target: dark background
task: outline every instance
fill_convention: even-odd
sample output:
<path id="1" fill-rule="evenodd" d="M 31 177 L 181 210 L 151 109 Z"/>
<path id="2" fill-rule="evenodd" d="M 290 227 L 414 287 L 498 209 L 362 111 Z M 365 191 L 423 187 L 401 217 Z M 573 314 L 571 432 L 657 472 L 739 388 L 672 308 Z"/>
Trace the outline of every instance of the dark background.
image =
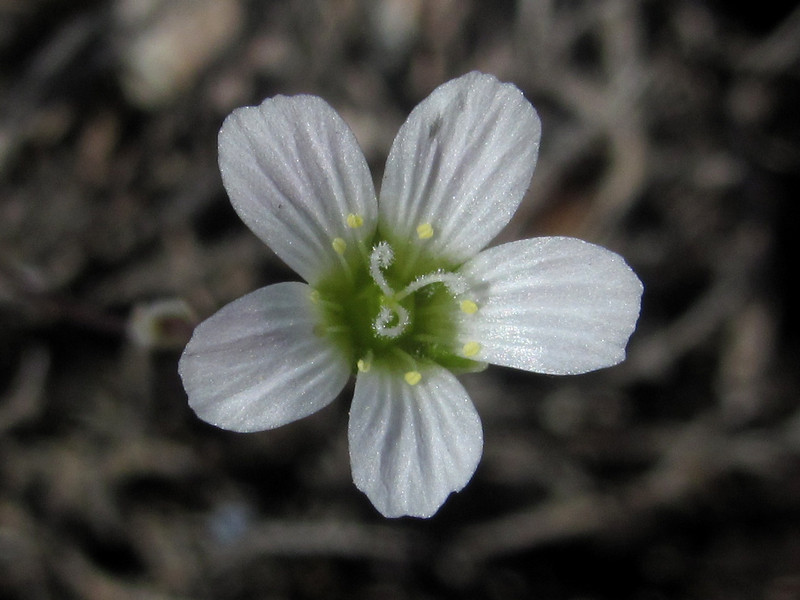
<path id="1" fill-rule="evenodd" d="M 792 600 L 800 597 L 800 432 L 797 265 L 800 144 L 800 10 L 782 3 L 703 1 L 536 0 L 116 1 L 0 0 L 0 599 L 454 598 Z M 318 415 L 274 431 L 245 435 L 216 430 L 193 417 L 176 372 L 178 356 L 195 322 L 248 290 L 296 277 L 237 219 L 226 198 L 216 166 L 216 134 L 231 109 L 277 94 L 312 93 L 326 98 L 353 127 L 379 183 L 388 147 L 410 109 L 439 84 L 474 68 L 516 83 L 539 110 L 544 125 L 540 161 L 527 199 L 498 241 L 541 235 L 571 235 L 602 244 L 625 256 L 645 283 L 642 315 L 625 364 L 589 375 L 559 378 L 495 368 L 462 378 L 484 419 L 484 457 L 471 483 L 429 520 L 383 520 L 351 482 L 345 437 L 350 389 Z"/>

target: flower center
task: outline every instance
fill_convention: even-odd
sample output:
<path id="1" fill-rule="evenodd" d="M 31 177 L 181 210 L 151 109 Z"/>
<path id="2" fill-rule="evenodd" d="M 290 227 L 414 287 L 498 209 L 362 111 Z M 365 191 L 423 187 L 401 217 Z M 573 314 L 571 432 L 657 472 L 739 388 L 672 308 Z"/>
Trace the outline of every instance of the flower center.
<path id="1" fill-rule="evenodd" d="M 389 338 L 397 338 L 410 326 L 411 316 L 401 302 L 406 298 L 427 287 L 438 283 L 442 284 L 455 296 L 464 292 L 467 287 L 466 283 L 460 275 L 442 270 L 430 273 L 417 277 L 399 292 L 395 292 L 385 277 L 383 271 L 390 266 L 394 258 L 394 254 L 389 244 L 385 241 L 377 243 L 371 254 L 369 270 L 372 280 L 382 293 L 379 312 L 373 323 L 373 328 L 378 336 Z"/>
<path id="2" fill-rule="evenodd" d="M 315 332 L 329 337 L 347 356 L 356 371 L 366 372 L 373 368 L 383 368 L 401 372 L 409 385 L 416 385 L 421 379 L 425 366 L 434 363 L 456 371 L 471 371 L 484 366 L 471 360 L 478 352 L 480 346 L 474 343 L 469 347 L 457 344 L 456 316 L 460 313 L 473 314 L 477 309 L 475 302 L 464 295 L 468 288 L 467 281 L 448 264 L 427 257 L 420 261 L 420 250 L 408 244 L 378 238 L 369 250 L 365 244 L 350 244 L 340 237 L 332 240 L 332 248 L 340 256 L 341 267 L 315 285 L 311 299 L 319 307 L 320 323 Z M 427 223 L 418 228 L 419 241 L 432 237 L 433 228 Z"/>

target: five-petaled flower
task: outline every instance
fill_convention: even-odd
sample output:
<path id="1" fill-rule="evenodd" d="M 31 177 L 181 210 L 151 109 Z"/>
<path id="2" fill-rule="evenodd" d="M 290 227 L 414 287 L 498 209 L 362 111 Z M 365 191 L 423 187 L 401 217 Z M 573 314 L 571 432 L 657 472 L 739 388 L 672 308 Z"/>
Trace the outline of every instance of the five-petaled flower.
<path id="1" fill-rule="evenodd" d="M 538 154 L 541 121 L 517 88 L 480 73 L 471 73 L 440 86 L 411 113 L 392 145 L 377 200 L 367 163 L 350 129 L 330 106 L 315 96 L 273 97 L 256 107 L 237 108 L 225 121 L 219 135 L 220 170 L 232 204 L 244 222 L 306 281 L 269 285 L 228 304 L 196 328 L 178 366 L 192 407 L 200 418 L 222 428 L 245 432 L 275 428 L 315 412 L 334 400 L 354 373 L 356 378 L 349 424 L 349 443 L 353 480 L 384 516 L 429 516 L 435 513 L 451 492 L 461 490 L 473 475 L 482 452 L 483 435 L 478 413 L 454 373 L 476 370 L 490 363 L 548 374 L 577 374 L 619 363 L 638 317 L 642 284 L 619 255 L 574 238 L 549 237 L 513 242 L 483 250 L 514 214 L 529 184 Z"/>

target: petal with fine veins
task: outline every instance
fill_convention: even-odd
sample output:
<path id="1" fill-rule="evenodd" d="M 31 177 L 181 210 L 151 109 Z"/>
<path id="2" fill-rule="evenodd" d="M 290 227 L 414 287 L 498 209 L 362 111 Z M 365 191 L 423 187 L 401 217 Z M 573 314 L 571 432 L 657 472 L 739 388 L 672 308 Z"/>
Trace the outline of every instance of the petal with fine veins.
<path id="1" fill-rule="evenodd" d="M 197 327 L 180 360 L 179 371 L 189 398 L 189 404 L 201 419 L 222 428 L 243 432 L 271 429 L 304 417 L 322 408 L 334 400 L 349 379 L 350 369 L 344 357 L 323 338 L 317 337 L 313 332 L 317 319 L 309 299 L 310 288 L 303 283 L 291 282 L 272 285 L 255 291 L 225 306 Z"/>
<path id="2" fill-rule="evenodd" d="M 485 250 L 462 267 L 460 272 L 471 284 L 471 298 L 479 309 L 473 314 L 459 314 L 460 340 L 463 344 L 476 343 L 474 359 L 541 373 L 556 374 L 576 374 L 614 365 L 625 358 L 625 348 L 639 315 L 642 284 L 622 258 L 609 250 L 574 238 L 547 237 L 513 242 Z"/>
<path id="3" fill-rule="evenodd" d="M 331 247 L 332 239 L 370 238 L 376 226 L 377 206 L 371 176 L 365 159 L 351 130 L 336 112 L 325 101 L 313 96 L 302 95 L 292 97 L 278 96 L 265 100 L 260 106 L 235 109 L 223 124 L 219 136 L 219 161 L 223 182 L 235 209 L 245 223 L 283 260 L 311 284 L 339 260 Z M 347 227 L 349 215 L 356 215 L 363 220 L 358 228 Z"/>
<path id="4" fill-rule="evenodd" d="M 442 85 L 414 109 L 396 137 L 389 155 L 381 189 L 379 206 L 381 226 L 398 239 L 421 239 L 432 254 L 460 263 L 477 253 L 508 223 L 527 190 L 537 160 L 541 127 L 536 111 L 515 86 L 501 83 L 492 76 L 473 72 Z"/>
<path id="5" fill-rule="evenodd" d="M 400 374 L 376 368 L 358 375 L 350 416 L 349 439 L 352 470 L 355 485 L 366 494 L 377 509 L 386 517 L 410 516 L 429 517 L 434 514 L 452 492 L 461 490 L 472 476 L 482 453 L 483 437 L 480 419 L 464 388 L 450 372 L 437 366 L 422 370 L 422 379 L 414 385 L 409 385 Z"/>

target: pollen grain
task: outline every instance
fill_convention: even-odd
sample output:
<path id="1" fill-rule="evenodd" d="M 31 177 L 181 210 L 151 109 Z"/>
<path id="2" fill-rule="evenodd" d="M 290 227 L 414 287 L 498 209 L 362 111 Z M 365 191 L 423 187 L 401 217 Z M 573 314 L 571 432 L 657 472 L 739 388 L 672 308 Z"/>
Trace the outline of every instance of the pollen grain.
<path id="1" fill-rule="evenodd" d="M 419 239 L 427 239 L 431 238 L 434 234 L 434 229 L 430 223 L 424 223 L 419 225 L 416 229 Z"/>
<path id="2" fill-rule="evenodd" d="M 362 216 L 358 214 L 351 213 L 347 216 L 346 220 L 347 226 L 353 229 L 359 228 L 363 226 L 364 220 Z"/>
<path id="3" fill-rule="evenodd" d="M 460 307 L 461 311 L 467 314 L 472 314 L 476 313 L 478 309 L 478 305 L 474 301 L 470 300 L 461 300 Z"/>
<path id="4" fill-rule="evenodd" d="M 417 385 L 421 381 L 422 377 L 421 372 L 415 371 L 409 371 L 405 373 L 404 378 L 407 383 L 412 386 Z"/>
<path id="5" fill-rule="evenodd" d="M 464 356 L 468 357 L 472 357 L 476 356 L 479 352 L 482 346 L 478 342 L 474 341 L 470 341 L 465 344 L 462 349 Z"/>

